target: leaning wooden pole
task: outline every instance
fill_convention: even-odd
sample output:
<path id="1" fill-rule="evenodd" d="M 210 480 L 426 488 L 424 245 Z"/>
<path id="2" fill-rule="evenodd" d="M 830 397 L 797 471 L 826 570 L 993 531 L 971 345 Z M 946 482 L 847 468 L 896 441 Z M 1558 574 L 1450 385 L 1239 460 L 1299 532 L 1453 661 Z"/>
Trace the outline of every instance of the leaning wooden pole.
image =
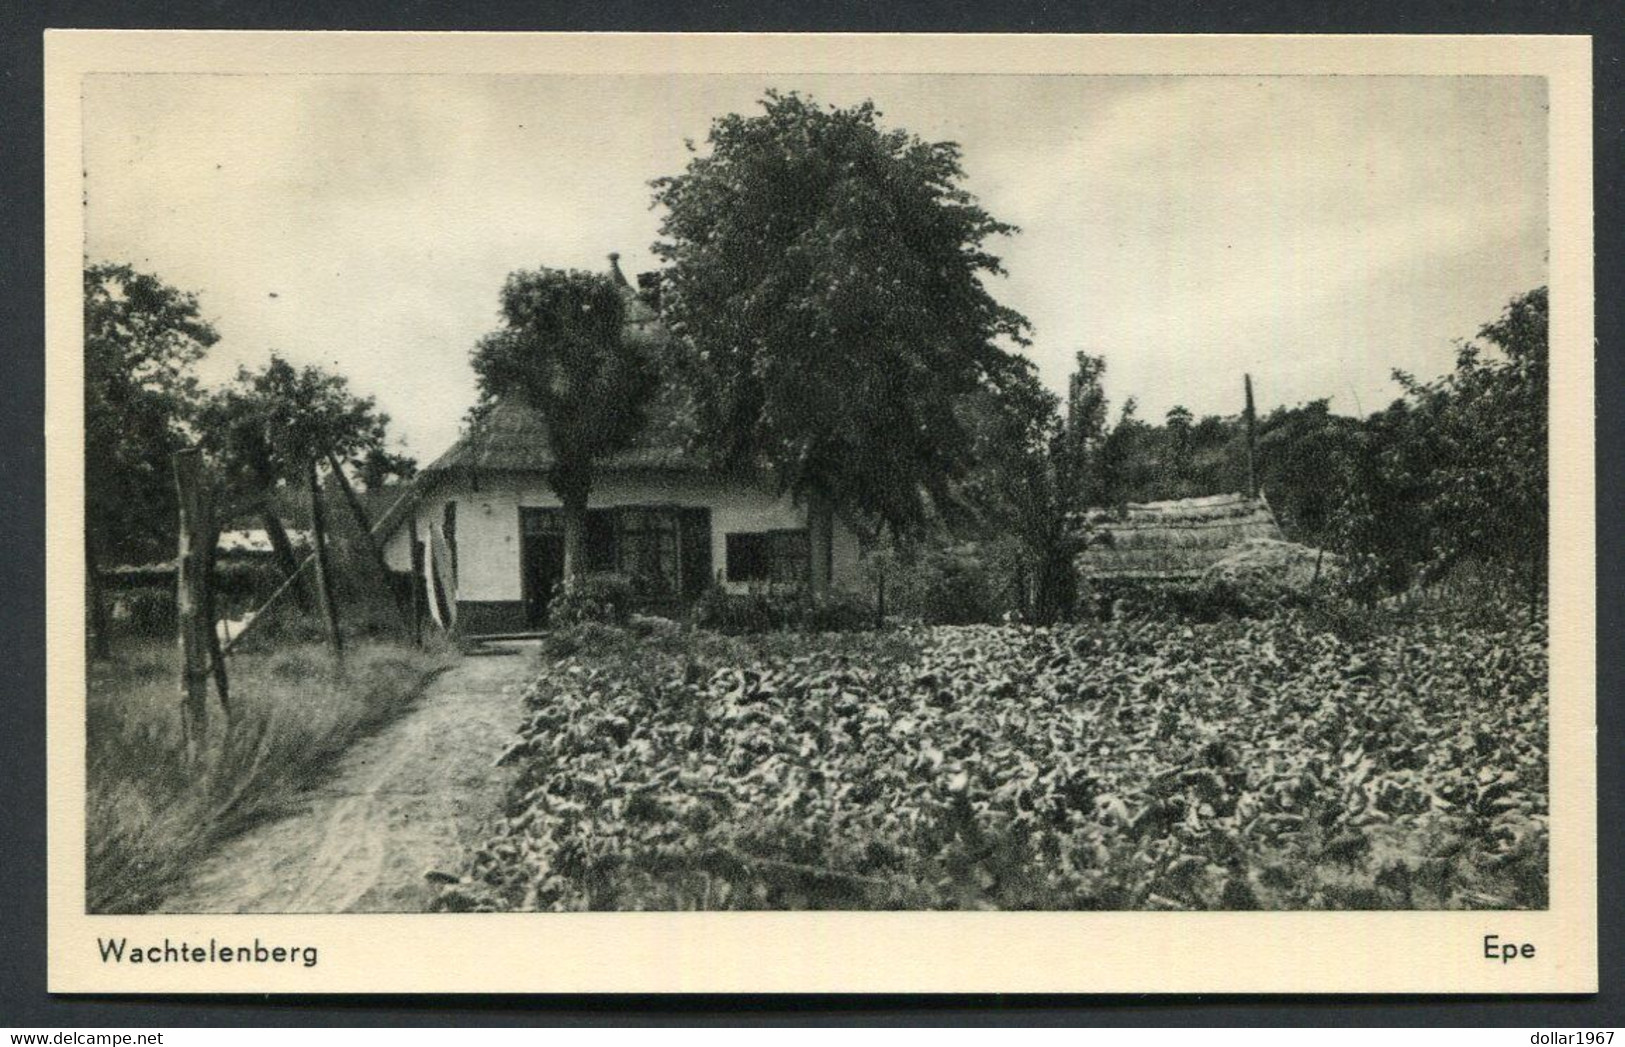
<path id="1" fill-rule="evenodd" d="M 1249 373 L 1244 378 L 1247 469 L 1247 493 L 1250 498 L 1258 498 L 1259 490 L 1256 468 L 1256 419 L 1253 390 Z"/>
<path id="2" fill-rule="evenodd" d="M 262 623 L 269 618 L 272 610 L 297 585 L 302 585 L 314 562 L 314 555 L 308 554 L 300 562 L 294 574 L 284 579 L 252 614 L 241 630 L 224 644 L 224 653 L 229 655 L 259 630 Z M 399 512 L 413 512 L 417 497 L 415 491 L 409 491 L 384 515 L 379 528 L 375 528 L 375 534 L 386 532 Z"/>
<path id="3" fill-rule="evenodd" d="M 313 458 L 309 463 L 307 471 L 307 484 L 312 530 L 313 556 L 315 562 L 318 598 L 324 616 L 329 645 L 337 662 L 342 665 L 344 656 L 343 641 L 338 610 L 334 592 L 330 561 L 327 554 L 325 516 L 318 476 L 317 461 Z"/>
<path id="4" fill-rule="evenodd" d="M 411 636 L 413 629 L 411 610 L 405 597 L 394 584 L 383 548 L 374 532 L 367 512 L 344 473 L 336 456 L 329 449 L 326 458 L 376 567 L 381 581 L 388 589 L 405 626 L 407 635 Z"/>
<path id="5" fill-rule="evenodd" d="M 408 535 L 411 576 L 410 590 L 411 594 L 412 641 L 415 646 L 422 646 L 422 627 L 423 609 L 422 605 L 424 560 L 421 550 L 417 522 L 417 515 L 415 507 L 410 510 L 408 519 L 409 531 Z"/>
<path id="6" fill-rule="evenodd" d="M 201 452 L 195 447 L 174 452 L 171 461 L 178 499 L 178 547 L 176 565 L 176 603 L 179 651 L 181 668 L 180 689 L 183 739 L 188 759 L 196 761 L 206 738 L 209 667 L 208 634 L 214 623 L 207 621 L 207 579 L 208 551 L 204 544 L 211 530 L 206 521 L 207 508 L 201 481 Z"/>

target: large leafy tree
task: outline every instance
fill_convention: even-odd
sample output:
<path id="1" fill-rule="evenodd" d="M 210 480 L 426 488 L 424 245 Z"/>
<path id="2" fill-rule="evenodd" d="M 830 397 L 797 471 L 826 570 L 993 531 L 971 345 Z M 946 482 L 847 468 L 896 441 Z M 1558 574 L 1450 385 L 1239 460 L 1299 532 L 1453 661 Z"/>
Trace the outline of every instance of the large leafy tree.
<path id="1" fill-rule="evenodd" d="M 623 290 L 614 277 L 585 271 L 541 269 L 511 273 L 500 294 L 502 327 L 481 339 L 471 355 L 484 403 L 515 395 L 536 409 L 545 421 L 554 457 L 547 481 L 561 502 L 565 528 L 565 578 L 574 585 L 585 572 L 584 540 L 587 508 L 597 461 L 629 445 L 644 426 L 658 379 L 650 339 L 627 321 Z"/>
<path id="2" fill-rule="evenodd" d="M 927 518 L 932 495 L 941 499 L 972 462 L 974 438 L 956 407 L 976 391 L 1020 381 L 1030 366 L 999 343 L 1025 343 L 1026 319 L 995 301 L 983 281 L 1003 270 L 987 241 L 1016 231 L 985 212 L 965 189 L 959 147 L 883 127 L 873 103 L 831 109 L 797 94 L 768 93 L 757 116 L 727 115 L 712 122 L 705 154 L 696 153 L 683 173 L 654 181 L 655 203 L 665 211 L 655 252 L 664 261 L 663 312 L 680 347 L 694 394 L 699 439 L 725 466 L 767 468 L 781 486 L 809 504 L 814 589 L 827 585 L 832 512 L 838 506 L 905 530 Z"/>
<path id="3" fill-rule="evenodd" d="M 1477 341 L 1461 344 L 1454 371 L 1430 382 L 1396 372 L 1404 397 L 1366 423 L 1352 458 L 1348 493 L 1340 515 L 1346 542 L 1373 581 L 1391 589 L 1441 578 L 1463 562 L 1503 571 L 1521 582 L 1532 608 L 1542 595 L 1547 552 L 1548 357 L 1546 288 L 1538 288 L 1512 300 L 1500 318 L 1481 327 Z"/>
<path id="4" fill-rule="evenodd" d="M 87 549 L 94 564 L 147 562 L 173 557 L 176 546 L 176 501 L 169 455 L 187 441 L 202 397 L 192 367 L 220 337 L 213 326 L 202 317 L 196 296 L 123 264 L 100 263 L 87 266 L 83 273 L 86 516 Z"/>
<path id="5" fill-rule="evenodd" d="M 1544 286 L 1512 300 L 1499 319 L 1483 326 L 1477 336 L 1484 344 L 1469 342 L 1461 345 L 1455 369 L 1439 380 L 1423 383 L 1401 375 L 1408 395 L 1431 426 L 1439 450 L 1431 472 L 1431 514 L 1437 535 L 1433 570 L 1445 570 L 1464 559 L 1499 565 L 1521 574 L 1535 596 L 1545 567 L 1548 524 L 1547 469 L 1548 431 L 1548 295 Z"/>

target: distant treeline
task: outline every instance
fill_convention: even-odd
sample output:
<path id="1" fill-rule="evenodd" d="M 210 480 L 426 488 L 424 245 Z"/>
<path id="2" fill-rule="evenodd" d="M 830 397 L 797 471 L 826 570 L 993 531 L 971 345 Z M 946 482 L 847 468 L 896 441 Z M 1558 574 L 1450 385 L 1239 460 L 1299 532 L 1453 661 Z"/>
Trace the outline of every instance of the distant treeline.
<path id="1" fill-rule="evenodd" d="M 1106 505 L 1246 491 L 1249 467 L 1245 417 L 1208 415 L 1197 421 L 1184 407 L 1174 407 L 1161 425 L 1145 421 L 1128 412 L 1108 433 L 1101 447 L 1099 485 Z M 1289 536 L 1307 544 L 1324 544 L 1332 541 L 1336 508 L 1343 493 L 1326 464 L 1352 454 L 1364 425 L 1359 419 L 1332 413 L 1326 398 L 1291 407 L 1278 407 L 1257 417 L 1254 458 L 1257 480 Z"/>

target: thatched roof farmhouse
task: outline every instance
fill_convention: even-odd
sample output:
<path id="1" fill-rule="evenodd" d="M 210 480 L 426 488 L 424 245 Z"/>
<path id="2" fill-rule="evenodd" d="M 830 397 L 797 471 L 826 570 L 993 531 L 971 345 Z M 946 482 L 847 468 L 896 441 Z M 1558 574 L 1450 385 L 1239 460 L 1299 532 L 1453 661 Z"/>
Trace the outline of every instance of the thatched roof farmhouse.
<path id="1" fill-rule="evenodd" d="M 762 478 L 716 472 L 688 449 L 683 408 L 675 383 L 666 383 L 650 409 L 647 423 L 631 447 L 596 463 L 585 540 L 588 569 L 633 578 L 652 610 L 671 613 L 714 584 L 733 591 L 805 582 L 811 563 L 807 508 Z M 561 581 L 563 569 L 562 513 L 546 476 L 556 460 L 544 417 L 522 401 L 505 399 L 491 406 L 479 423 L 418 475 L 408 498 L 379 525 L 389 566 L 401 572 L 413 567 L 412 536 L 417 536 L 420 562 L 427 557 L 458 629 L 475 634 L 510 633 L 545 626 L 548 600 Z M 858 538 L 853 530 L 837 518 L 827 566 L 832 585 L 842 588 L 857 584 Z M 627 326 L 640 337 L 659 338 L 659 318 L 646 287 L 641 293 L 624 278 L 612 255 L 612 270 L 627 304 Z"/>

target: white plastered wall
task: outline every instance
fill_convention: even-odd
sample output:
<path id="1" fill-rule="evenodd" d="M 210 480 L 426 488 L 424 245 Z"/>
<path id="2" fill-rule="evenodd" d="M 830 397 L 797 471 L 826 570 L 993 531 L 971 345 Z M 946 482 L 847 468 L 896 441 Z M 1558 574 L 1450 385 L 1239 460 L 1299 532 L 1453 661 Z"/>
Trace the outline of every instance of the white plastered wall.
<path id="1" fill-rule="evenodd" d="M 478 491 L 463 483 L 425 498 L 416 509 L 420 536 L 426 536 L 430 525 L 440 526 L 446 501 L 456 501 L 456 555 L 458 566 L 458 598 L 473 601 L 515 601 L 521 599 L 519 507 L 556 508 L 561 504 L 542 478 L 513 474 L 482 475 Z M 727 534 L 805 528 L 807 513 L 786 494 L 699 474 L 651 471 L 638 473 L 619 472 L 599 477 L 589 500 L 593 509 L 630 505 L 705 507 L 711 510 L 713 572 L 725 578 Z M 841 589 L 858 586 L 859 538 L 837 518 L 833 539 L 832 583 Z M 407 526 L 403 523 L 389 538 L 384 551 L 392 570 L 410 570 Z"/>

